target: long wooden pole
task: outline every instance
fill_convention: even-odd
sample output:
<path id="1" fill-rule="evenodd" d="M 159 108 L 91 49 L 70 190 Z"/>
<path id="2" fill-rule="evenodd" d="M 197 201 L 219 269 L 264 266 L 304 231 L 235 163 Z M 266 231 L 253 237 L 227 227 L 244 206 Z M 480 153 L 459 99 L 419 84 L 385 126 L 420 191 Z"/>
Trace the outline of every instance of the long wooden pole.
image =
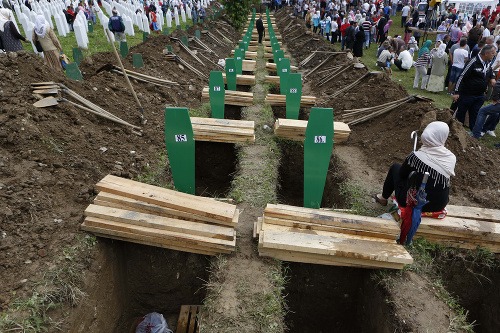
<path id="1" fill-rule="evenodd" d="M 111 32 L 107 29 L 105 29 L 107 35 L 112 45 L 113 51 L 122 71 L 128 85 L 137 104 L 138 104 L 140 113 L 141 113 L 141 123 L 144 124 L 146 123 L 146 119 L 144 117 L 144 110 L 137 96 L 129 79 L 126 71 L 114 44 L 113 39 L 111 35 Z"/>

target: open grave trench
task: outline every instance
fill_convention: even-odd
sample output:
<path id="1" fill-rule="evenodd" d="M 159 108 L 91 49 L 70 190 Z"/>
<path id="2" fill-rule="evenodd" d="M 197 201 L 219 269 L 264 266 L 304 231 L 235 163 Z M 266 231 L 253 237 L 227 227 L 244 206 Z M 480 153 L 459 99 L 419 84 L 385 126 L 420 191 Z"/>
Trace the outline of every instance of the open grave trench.
<path id="1" fill-rule="evenodd" d="M 374 286 L 375 282 L 370 280 L 371 271 L 320 266 L 300 267 L 308 265 L 292 263 L 290 267 L 291 280 L 287 289 L 287 297 L 291 311 L 288 320 L 292 322 L 291 332 L 328 332 L 334 327 L 341 331 L 392 332 L 406 325 L 397 321 L 397 314 L 392 318 L 395 309 L 388 305 L 386 299 L 391 299 L 390 291 L 382 287 Z M 500 273 L 497 255 L 493 265 L 472 265 L 461 258 L 468 255 L 467 251 L 460 250 L 458 254 L 435 258 L 440 276 L 447 291 L 456 298 L 467 313 L 467 321 L 473 324 L 474 332 L 499 332 L 500 322 L 498 318 L 500 293 Z M 340 75 L 339 80 L 330 81 L 327 85 L 318 85 L 309 79 L 305 85 L 309 94 L 318 96 L 318 105 L 325 107 L 334 107 L 335 111 L 352 108 L 356 105 L 363 107 L 379 104 L 398 96 L 406 96 L 407 92 L 400 86 L 383 77 L 371 75 L 360 84 L 368 89 L 354 89 L 332 99 L 327 95 L 360 77 L 359 70 L 352 69 Z M 280 29 L 284 29 L 292 21 L 291 25 L 300 28 L 289 30 L 286 37 L 292 42 L 287 46 L 290 53 L 299 61 L 303 60 L 314 50 L 332 51 L 336 48 L 325 41 L 318 41 L 305 33 L 303 20 L 289 18 L 290 9 L 278 13 L 276 22 Z M 324 315 L 315 317 L 318 311 L 322 311 L 329 297 L 329 292 L 320 292 L 315 296 L 318 300 L 309 310 L 309 317 L 301 312 L 309 308 L 308 294 L 314 295 L 314 283 L 335 295 L 335 289 L 345 280 L 346 298 L 351 299 L 357 296 L 361 302 L 368 301 L 365 305 L 372 304 L 371 308 L 350 303 L 338 296 L 336 301 L 350 309 L 346 312 L 341 311 L 345 317 L 340 316 L 334 311 L 329 312 L 325 311 Z M 410 133 L 412 128 L 424 119 L 427 113 L 437 112 L 437 120 L 448 122 L 449 116 L 429 105 L 419 102 L 407 110 L 410 114 L 407 124 L 398 120 L 393 126 L 402 127 L 395 135 L 403 133 L 403 127 Z M 484 157 L 477 157 L 475 162 L 470 162 L 471 156 L 466 152 L 460 130 L 452 127 L 450 145 L 457 154 L 457 161 L 462 169 L 479 163 L 484 168 Z M 360 131 L 368 135 L 364 138 L 354 133 L 354 145 L 360 142 L 364 148 L 370 140 L 376 140 L 371 135 L 371 131 L 380 132 L 379 126 L 372 121 L 366 126 L 355 125 L 354 132 Z M 346 61 L 338 55 L 329 58 L 325 55 L 318 54 L 308 63 L 307 68 L 311 70 L 324 61 L 328 61 L 318 72 L 332 65 L 342 64 Z M 465 180 L 459 179 L 452 190 L 467 193 L 472 187 L 462 184 Z M 498 203 L 487 199 L 490 195 L 485 195 L 482 206 L 496 208 Z M 375 101 L 369 94 L 363 94 L 362 91 L 378 91 L 380 100 Z M 342 318 L 353 318 L 352 327 L 342 326 Z M 275 116 L 284 117 L 284 108 L 273 108 Z M 383 116 L 379 122 L 390 125 L 392 119 L 388 116 Z M 299 119 L 308 119 L 308 114 L 301 108 Z M 326 321 L 329 323 L 309 330 L 316 322 Z M 343 271 L 350 279 L 343 279 L 343 274 L 335 275 L 334 271 Z M 317 74 L 319 81 L 324 80 L 326 73 Z M 282 163 L 279 175 L 283 175 L 283 166 L 290 161 Z M 332 274 L 329 279 L 323 277 L 321 273 Z M 393 155 L 405 157 L 393 149 Z M 301 290 L 305 295 L 301 298 L 296 295 Z M 297 179 L 298 174 L 291 182 L 300 183 Z M 281 193 L 280 199 L 287 200 L 286 196 Z M 293 167 L 300 169 L 301 161 Z M 332 170 L 332 160 L 329 169 L 329 177 Z M 291 202 L 300 203 L 299 197 Z M 293 313 L 294 305 L 300 310 Z M 308 269 L 313 272 L 318 274 L 308 274 Z M 479 173 L 475 172 L 466 172 L 474 175 Z M 326 204 L 323 197 L 322 208 Z M 336 304 L 332 304 L 332 309 L 336 309 Z M 298 326 L 294 323 L 300 318 Z M 284 159 L 287 154 L 284 148 Z M 359 275 L 351 273 L 358 271 Z M 328 179 L 325 194 L 328 188 Z M 289 21 L 283 19 L 287 16 Z M 474 181 L 470 179 L 464 182 Z"/>

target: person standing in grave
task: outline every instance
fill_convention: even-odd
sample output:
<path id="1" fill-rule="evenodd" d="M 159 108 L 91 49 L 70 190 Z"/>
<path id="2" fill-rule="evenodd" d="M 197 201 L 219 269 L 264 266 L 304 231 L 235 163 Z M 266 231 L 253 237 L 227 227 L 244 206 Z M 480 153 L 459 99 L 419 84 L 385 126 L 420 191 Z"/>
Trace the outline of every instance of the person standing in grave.
<path id="1" fill-rule="evenodd" d="M 259 19 L 256 22 L 256 26 L 259 37 L 259 39 L 258 43 L 261 44 L 262 42 L 263 37 L 265 30 L 262 19 L 262 15 L 259 15 Z"/>

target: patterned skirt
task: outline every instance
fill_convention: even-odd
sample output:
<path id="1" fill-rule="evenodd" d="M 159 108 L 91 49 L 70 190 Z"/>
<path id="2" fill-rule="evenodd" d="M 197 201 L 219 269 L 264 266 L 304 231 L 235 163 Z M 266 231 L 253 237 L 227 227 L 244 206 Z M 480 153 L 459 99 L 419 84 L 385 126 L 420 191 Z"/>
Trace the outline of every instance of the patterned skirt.
<path id="1" fill-rule="evenodd" d="M 60 58 L 59 56 L 59 52 L 57 50 L 54 50 L 50 51 L 45 51 L 43 52 L 45 60 L 47 65 L 52 68 L 59 71 L 63 71 Z"/>

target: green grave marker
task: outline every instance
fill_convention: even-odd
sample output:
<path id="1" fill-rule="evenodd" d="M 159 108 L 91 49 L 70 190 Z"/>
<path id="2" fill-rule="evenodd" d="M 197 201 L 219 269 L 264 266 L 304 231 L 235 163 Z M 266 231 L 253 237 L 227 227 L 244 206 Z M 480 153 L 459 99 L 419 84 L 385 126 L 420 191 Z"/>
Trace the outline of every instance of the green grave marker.
<path id="1" fill-rule="evenodd" d="M 176 28 L 177 30 L 181 30 L 181 25 L 177 25 Z"/>
<path id="2" fill-rule="evenodd" d="M 302 94 L 302 79 L 300 73 L 290 73 L 287 78 L 288 82 L 286 84 L 287 88 L 286 95 L 286 119 L 298 119 L 299 115 L 301 98 Z M 281 86 L 281 78 L 280 80 L 280 88 Z"/>
<path id="3" fill-rule="evenodd" d="M 89 33 L 93 33 L 94 31 L 94 25 L 92 21 L 88 21 L 88 31 Z"/>
<path id="4" fill-rule="evenodd" d="M 237 75 L 241 75 L 242 73 L 243 55 L 243 51 L 242 53 L 241 49 L 237 48 L 234 53 L 235 64 L 236 72 Z"/>
<path id="5" fill-rule="evenodd" d="M 186 36 L 182 36 L 181 39 L 181 43 L 185 45 L 187 48 L 188 46 L 188 37 Z"/>
<path id="6" fill-rule="evenodd" d="M 173 53 L 173 49 L 171 45 L 167 45 L 166 48 L 169 52 Z"/>
<path id="7" fill-rule="evenodd" d="M 280 94 L 284 95 L 287 93 L 288 83 L 288 79 L 290 72 L 290 60 L 286 58 L 282 58 L 280 64 L 280 71 L 278 74 L 280 78 Z"/>
<path id="8" fill-rule="evenodd" d="M 166 26 L 164 26 L 163 29 L 162 33 L 164 34 L 162 35 L 169 35 L 170 33 L 170 28 Z"/>
<path id="9" fill-rule="evenodd" d="M 313 208 L 320 208 L 326 179 L 328 169 L 333 147 L 333 109 L 329 108 L 312 108 L 310 114 L 306 131 L 306 136 L 304 142 L 304 207 Z"/>
<path id="10" fill-rule="evenodd" d="M 149 33 L 145 32 L 143 32 L 143 42 L 145 42 L 149 37 Z"/>
<path id="11" fill-rule="evenodd" d="M 73 58 L 74 62 L 78 64 L 79 65 L 83 59 L 83 55 L 81 49 L 77 48 L 74 48 L 72 49 L 73 53 Z"/>
<path id="12" fill-rule="evenodd" d="M 224 113 L 225 105 L 224 107 L 225 97 L 225 92 L 223 76 L 221 71 L 211 71 L 209 79 L 209 94 L 211 109 L 211 114 L 212 118 L 224 119 Z"/>
<path id="13" fill-rule="evenodd" d="M 135 68 L 140 68 L 144 66 L 142 55 L 143 54 L 136 53 L 132 55 L 132 60 L 134 69 Z"/>
<path id="14" fill-rule="evenodd" d="M 227 89 L 235 91 L 237 87 L 237 77 L 236 72 L 235 59 L 233 58 L 226 58 L 225 65 L 226 79 Z"/>
<path id="15" fill-rule="evenodd" d="M 76 62 L 71 63 L 67 64 L 66 69 L 66 76 L 73 80 L 82 81 L 83 79 L 83 77 L 81 71 L 80 71 Z"/>
<path id="16" fill-rule="evenodd" d="M 274 61 L 276 64 L 276 72 L 278 76 L 280 72 L 280 63 L 282 58 L 283 60 L 284 56 L 284 51 L 280 49 L 281 50 L 277 50 L 274 54 Z"/>
<path id="17" fill-rule="evenodd" d="M 123 58 L 124 58 L 128 55 L 129 51 L 128 45 L 126 41 L 121 41 L 120 44 L 120 53 L 122 57 Z"/>
<path id="18" fill-rule="evenodd" d="M 195 36 L 196 38 L 201 39 L 201 34 L 200 30 L 196 30 L 195 32 Z"/>
<path id="19" fill-rule="evenodd" d="M 190 25 L 186 24 L 185 27 L 185 31 L 187 31 L 191 28 Z"/>
<path id="20" fill-rule="evenodd" d="M 195 194 L 195 144 L 191 122 L 187 108 L 166 108 L 164 120 L 165 122 L 165 141 L 172 175 L 176 189 L 182 192 L 190 194 Z"/>

